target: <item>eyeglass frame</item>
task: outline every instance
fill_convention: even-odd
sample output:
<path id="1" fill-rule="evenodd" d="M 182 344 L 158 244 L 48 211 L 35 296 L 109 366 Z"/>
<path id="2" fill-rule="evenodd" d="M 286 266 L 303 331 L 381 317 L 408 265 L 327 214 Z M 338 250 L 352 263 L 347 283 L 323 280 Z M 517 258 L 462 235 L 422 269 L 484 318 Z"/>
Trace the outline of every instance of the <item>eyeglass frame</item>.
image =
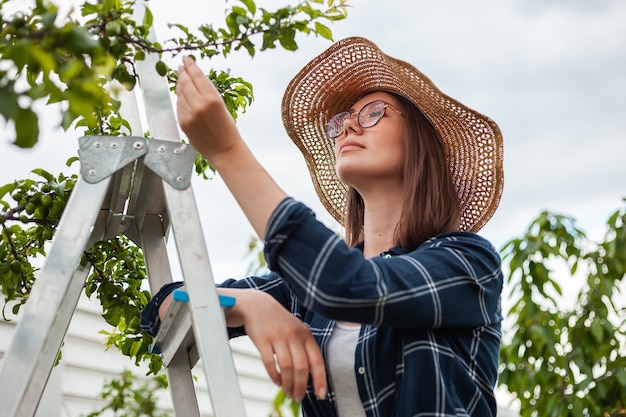
<path id="1" fill-rule="evenodd" d="M 368 103 L 367 103 L 358 111 L 354 111 L 346 110 L 338 113 L 331 117 L 326 124 L 326 132 L 327 136 L 331 139 L 335 139 L 339 137 L 345 130 L 344 124 L 346 120 L 351 119 L 357 113 L 357 122 L 362 129 L 370 128 L 378 124 L 383 117 L 385 116 L 386 110 L 388 107 L 394 110 L 399 116 L 404 114 L 393 105 L 382 100 L 374 100 Z M 373 104 L 378 102 L 383 103 L 383 110 L 381 114 L 376 121 L 372 124 L 367 126 L 362 126 L 360 118 L 361 112 L 369 106 Z M 335 136 L 329 135 L 329 124 L 335 119 L 344 114 L 348 116 L 342 119 L 341 124 L 342 129 Z"/>

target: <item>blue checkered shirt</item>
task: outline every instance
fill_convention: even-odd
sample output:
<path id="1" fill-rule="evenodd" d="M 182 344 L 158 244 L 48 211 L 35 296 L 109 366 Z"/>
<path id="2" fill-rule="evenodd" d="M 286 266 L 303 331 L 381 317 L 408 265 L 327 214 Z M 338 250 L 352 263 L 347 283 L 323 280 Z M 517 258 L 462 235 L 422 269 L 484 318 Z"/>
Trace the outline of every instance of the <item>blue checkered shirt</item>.
<path id="1" fill-rule="evenodd" d="M 285 307 L 309 325 L 312 333 L 324 352 L 336 320 L 362 323 L 355 354 L 355 374 L 362 404 L 368 417 L 396 417 L 419 416 L 428 417 L 463 416 L 486 417 L 497 415 L 494 391 L 497 375 L 500 340 L 502 274 L 500 256 L 489 242 L 475 234 L 466 232 L 447 233 L 432 238 L 408 253 L 398 246 L 378 256 L 367 260 L 359 248 L 350 248 L 333 232 L 316 220 L 311 210 L 290 198 L 281 203 L 270 218 L 266 235 L 265 254 L 271 272 L 267 276 L 225 281 L 221 287 L 254 288 L 269 293 Z M 336 413 L 332 381 L 326 401 L 316 399 L 310 380 L 302 407 L 304 416 L 335 417 Z M 232 337 L 246 333 L 243 328 L 229 330 Z"/>

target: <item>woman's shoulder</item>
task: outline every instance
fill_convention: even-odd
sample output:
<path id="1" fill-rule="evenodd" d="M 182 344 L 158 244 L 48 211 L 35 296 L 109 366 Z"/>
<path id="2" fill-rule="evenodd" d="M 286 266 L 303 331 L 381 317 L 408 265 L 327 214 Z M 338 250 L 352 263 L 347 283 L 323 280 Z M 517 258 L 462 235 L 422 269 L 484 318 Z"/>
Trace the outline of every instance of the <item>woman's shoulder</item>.
<path id="1" fill-rule="evenodd" d="M 456 231 L 452 232 L 448 232 L 437 235 L 427 240 L 415 250 L 417 251 L 424 250 L 429 250 L 438 248 L 449 249 L 457 249 L 465 251 L 477 251 L 492 255 L 498 255 L 498 252 L 492 243 L 484 237 L 474 232 L 462 231 Z"/>
<path id="2" fill-rule="evenodd" d="M 500 271 L 502 261 L 500 255 L 492 243 L 484 237 L 472 232 L 458 231 L 440 234 L 429 239 L 414 251 L 407 253 L 407 255 L 423 263 L 430 263 L 441 266 L 443 261 L 448 265 L 464 268 L 470 267 L 475 273 L 482 271 L 491 275 Z"/>
<path id="3" fill-rule="evenodd" d="M 487 244 L 492 246 L 489 240 L 482 236 L 476 233 L 468 231 L 453 231 L 451 232 L 445 232 L 428 239 L 425 243 L 436 241 L 457 241 L 474 242 Z"/>

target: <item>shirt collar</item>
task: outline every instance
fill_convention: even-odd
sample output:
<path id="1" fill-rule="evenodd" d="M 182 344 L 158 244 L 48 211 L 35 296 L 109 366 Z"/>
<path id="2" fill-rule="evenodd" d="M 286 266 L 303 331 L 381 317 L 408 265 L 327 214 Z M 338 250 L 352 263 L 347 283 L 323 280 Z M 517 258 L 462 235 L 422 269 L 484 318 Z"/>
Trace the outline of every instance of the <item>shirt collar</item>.
<path id="1" fill-rule="evenodd" d="M 405 250 L 400 246 L 395 246 L 379 254 L 379 256 L 384 257 L 388 257 L 406 254 L 408 252 Z M 364 243 L 363 241 L 359 243 L 354 247 L 362 251 L 363 253 L 364 247 Z"/>

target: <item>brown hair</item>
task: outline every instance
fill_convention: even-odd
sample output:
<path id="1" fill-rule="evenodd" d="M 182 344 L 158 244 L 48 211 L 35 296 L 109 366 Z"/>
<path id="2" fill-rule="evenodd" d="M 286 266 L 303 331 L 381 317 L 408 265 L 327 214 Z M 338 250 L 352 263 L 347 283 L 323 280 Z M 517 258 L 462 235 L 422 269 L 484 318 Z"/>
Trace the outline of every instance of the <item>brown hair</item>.
<path id="1" fill-rule="evenodd" d="M 403 97 L 392 93 L 405 119 L 404 128 L 406 133 L 404 170 L 403 175 L 403 202 L 401 216 L 394 232 L 394 242 L 406 250 L 413 250 L 429 238 L 441 233 L 458 230 L 460 224 L 461 210 L 459 199 L 446 158 L 444 145 L 439 135 L 430 122 L 415 105 Z M 361 195 L 353 188 L 349 186 L 346 197 L 345 234 L 349 246 L 354 247 L 363 240 L 364 204 Z"/>

